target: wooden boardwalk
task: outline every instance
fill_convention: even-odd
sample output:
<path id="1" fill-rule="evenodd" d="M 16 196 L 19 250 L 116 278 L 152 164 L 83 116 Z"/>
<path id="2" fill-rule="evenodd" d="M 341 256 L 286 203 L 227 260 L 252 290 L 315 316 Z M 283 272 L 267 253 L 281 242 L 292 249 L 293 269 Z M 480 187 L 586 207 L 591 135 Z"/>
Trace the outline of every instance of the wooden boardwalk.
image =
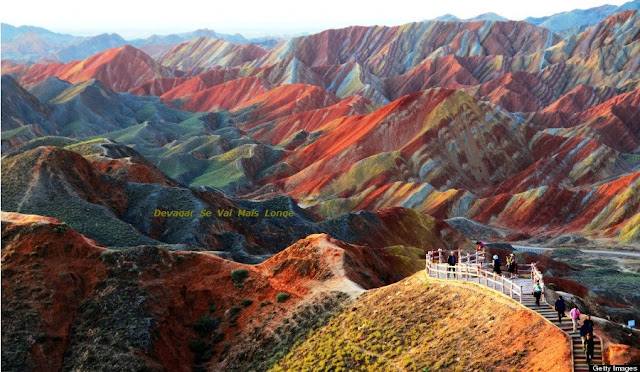
<path id="1" fill-rule="evenodd" d="M 574 368 L 574 372 L 588 372 L 589 368 L 586 362 L 586 356 L 582 348 L 582 343 L 579 332 L 579 327 L 574 333 L 571 319 L 567 316 L 562 318 L 562 324 L 558 320 L 558 313 L 542 298 L 540 307 L 535 305 L 535 298 L 531 295 L 533 286 L 530 284 L 528 292 L 525 292 L 525 296 L 522 304 L 535 311 L 547 319 L 571 337 L 572 341 Z M 602 353 L 602 344 L 600 338 L 596 336 L 595 339 L 594 356 L 591 362 L 594 366 L 603 364 Z M 525 280 L 531 283 L 531 279 L 519 279 Z"/>
<path id="2" fill-rule="evenodd" d="M 425 273 L 428 277 L 461 281 L 470 281 L 484 285 L 498 292 L 504 293 L 540 315 L 562 330 L 571 340 L 574 372 L 585 372 L 589 370 L 586 360 L 586 356 L 582 348 L 582 343 L 579 333 L 579 327 L 574 333 L 571 319 L 567 316 L 563 318 L 562 323 L 559 322 L 557 312 L 545 300 L 543 295 L 540 306 L 536 306 L 533 294 L 533 282 L 531 275 L 537 276 L 542 280 L 542 276 L 532 264 L 532 274 L 524 274 L 528 276 L 509 279 L 505 276 L 499 276 L 484 270 L 478 262 L 485 259 L 479 255 L 467 255 L 466 260 L 459 252 L 458 255 L 460 264 L 456 265 L 455 271 L 448 271 L 448 265 L 443 263 L 439 258 L 440 252 L 433 251 L 427 254 Z M 603 364 L 602 340 L 596 335 L 595 340 L 594 356 L 590 364 L 599 365 Z"/>

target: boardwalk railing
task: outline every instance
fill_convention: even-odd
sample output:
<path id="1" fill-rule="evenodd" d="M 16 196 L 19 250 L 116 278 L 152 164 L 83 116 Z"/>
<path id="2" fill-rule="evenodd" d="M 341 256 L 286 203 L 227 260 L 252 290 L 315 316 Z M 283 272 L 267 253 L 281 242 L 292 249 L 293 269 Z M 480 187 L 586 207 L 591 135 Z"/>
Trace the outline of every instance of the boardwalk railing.
<path id="1" fill-rule="evenodd" d="M 544 296 L 544 290 L 545 288 L 543 276 L 541 272 L 538 269 L 535 263 L 531 263 L 531 277 L 534 284 L 537 280 L 539 283 L 542 289 L 542 293 Z"/>
<path id="2" fill-rule="evenodd" d="M 426 257 L 426 272 L 427 276 L 443 279 L 450 279 L 476 282 L 483 285 L 506 294 L 515 299 L 516 298 L 522 303 L 523 287 L 511 280 L 502 276 L 486 270 L 483 267 L 485 260 L 485 251 L 480 251 L 463 254 L 459 249 L 457 252 L 457 262 L 455 266 L 451 266 L 446 263 L 446 254 L 441 250 L 436 251 L 428 251 Z"/>
<path id="3" fill-rule="evenodd" d="M 456 258 L 456 265 L 450 266 L 447 262 L 449 255 L 446 251 L 440 250 L 427 252 L 425 269 L 427 277 L 475 282 L 482 284 L 490 288 L 508 295 L 513 299 L 517 298 L 519 302 L 523 303 L 524 287 L 511 280 L 486 269 L 492 266 L 485 259 L 485 250 L 464 254 L 461 250 L 453 251 Z M 535 262 L 530 264 L 517 264 L 516 274 L 520 277 L 531 277 L 531 286 L 527 285 L 527 291 L 531 291 L 536 281 L 539 281 L 543 294 L 545 293 L 544 277 Z M 572 364 L 574 370 L 582 370 L 575 363 L 573 337 L 565 330 L 565 334 L 571 346 Z M 603 339 L 594 332 L 595 340 L 601 344 L 600 353 L 604 353 L 604 346 Z M 533 293 L 526 293 L 532 296 Z M 522 279 L 518 282 L 522 284 Z"/>

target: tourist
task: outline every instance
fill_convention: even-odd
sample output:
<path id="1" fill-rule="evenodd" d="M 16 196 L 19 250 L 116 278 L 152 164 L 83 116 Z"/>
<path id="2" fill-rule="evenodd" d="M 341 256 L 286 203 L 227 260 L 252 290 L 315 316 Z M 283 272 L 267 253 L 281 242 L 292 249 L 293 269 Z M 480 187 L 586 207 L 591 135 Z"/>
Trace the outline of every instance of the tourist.
<path id="1" fill-rule="evenodd" d="M 585 354 L 588 366 L 589 365 L 591 365 L 591 360 L 593 359 L 595 346 L 594 343 L 594 338 L 592 334 L 591 333 L 587 333 L 585 337 L 586 339 L 586 343 Z"/>
<path id="2" fill-rule="evenodd" d="M 592 330 L 594 326 L 594 322 L 591 320 L 591 316 L 590 314 L 586 314 L 587 319 L 582 323 L 585 324 L 592 328 Z"/>
<path id="3" fill-rule="evenodd" d="M 485 262 L 485 246 L 484 242 L 478 241 L 476 243 L 476 256 L 481 266 L 483 266 Z"/>
<path id="4" fill-rule="evenodd" d="M 536 306 L 539 307 L 540 307 L 540 300 L 542 293 L 542 288 L 539 280 L 536 280 L 536 282 L 534 286 L 534 289 L 533 294 L 536 300 Z"/>
<path id="5" fill-rule="evenodd" d="M 570 311 L 570 318 L 572 319 L 573 325 L 573 332 L 576 332 L 577 328 L 579 324 L 580 315 L 581 315 L 579 310 L 578 308 L 574 306 Z"/>
<path id="6" fill-rule="evenodd" d="M 507 268 L 510 274 L 510 278 L 513 278 L 517 276 L 515 274 L 516 270 L 516 262 L 515 257 L 513 253 L 511 253 L 507 258 Z"/>
<path id="7" fill-rule="evenodd" d="M 451 251 L 448 259 L 447 262 L 449 266 L 447 272 L 447 278 L 449 278 L 449 272 L 453 272 L 454 280 L 455 278 L 455 268 L 456 262 L 455 251 Z"/>
<path id="8" fill-rule="evenodd" d="M 500 266 L 501 264 L 498 255 L 494 255 L 493 258 L 494 267 L 493 270 L 496 274 L 501 274 L 501 270 Z"/>
<path id="9" fill-rule="evenodd" d="M 583 324 L 580 328 L 580 335 L 582 342 L 583 351 L 587 350 L 586 349 L 586 335 L 589 334 L 593 335 L 593 321 L 591 321 L 590 316 L 591 315 L 587 314 L 587 318 L 583 323 Z"/>
<path id="10" fill-rule="evenodd" d="M 564 315 L 565 309 L 565 303 L 562 297 L 563 296 L 559 296 L 555 303 L 554 308 L 556 312 L 557 310 L 558 315 L 558 319 L 560 324 L 561 324 L 561 320 Z"/>
<path id="11" fill-rule="evenodd" d="M 442 249 L 439 249 L 438 252 L 438 256 L 439 264 L 441 264 L 445 263 L 445 259 L 444 252 L 442 252 Z"/>

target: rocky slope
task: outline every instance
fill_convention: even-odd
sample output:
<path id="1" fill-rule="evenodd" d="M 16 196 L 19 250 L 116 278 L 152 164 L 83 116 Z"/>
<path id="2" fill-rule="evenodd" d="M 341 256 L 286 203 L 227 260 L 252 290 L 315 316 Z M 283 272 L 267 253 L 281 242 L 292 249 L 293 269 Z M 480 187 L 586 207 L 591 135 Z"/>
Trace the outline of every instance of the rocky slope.
<path id="1" fill-rule="evenodd" d="M 124 363 L 135 369 L 156 370 L 244 370 L 251 369 L 264 370 L 287 352 L 296 341 L 304 339 L 308 331 L 321 325 L 352 298 L 367 289 L 391 283 L 413 273 L 422 266 L 421 250 L 398 246 L 380 249 L 346 244 L 324 235 L 309 236 L 258 266 L 243 265 L 205 253 L 165 251 L 153 246 L 142 246 L 122 251 L 108 250 L 55 219 L 14 213 L 2 213 L 2 316 L 2 368 L 9 370 L 20 368 L 51 369 L 109 369 Z"/>
<path id="2" fill-rule="evenodd" d="M 116 143 L 104 142 L 84 143 L 80 142 L 58 147 L 38 147 L 3 158 L 2 201 L 4 210 L 55 217 L 64 221 L 71 227 L 105 245 L 115 247 L 160 243 L 171 244 L 177 249 L 216 250 L 223 256 L 246 262 L 259 262 L 309 234 L 324 232 L 348 242 L 380 248 L 395 245 L 410 245 L 425 250 L 430 247 L 454 248 L 468 244 L 462 236 L 445 223 L 404 208 L 384 210 L 373 213 L 358 213 L 340 216 L 332 220 L 318 221 L 316 216 L 302 209 L 289 197 L 279 197 L 258 201 L 234 200 L 211 188 L 186 188 L 164 175 L 156 166 L 128 147 Z M 183 215 L 170 217 L 159 215 L 157 211 L 184 211 Z M 268 211 L 286 213 L 282 216 L 271 216 Z M 95 228 L 107 224 L 109 229 Z"/>
<path id="3" fill-rule="evenodd" d="M 294 348 L 270 370 L 277 371 L 315 369 L 358 369 L 383 371 L 432 369 L 441 370 L 484 370 L 507 371 L 534 366 L 553 371 L 566 371 L 571 369 L 569 344 L 562 332 L 531 311 L 505 299 L 497 298 L 488 290 L 481 287 L 444 284 L 427 280 L 421 272 L 394 285 L 369 291 L 324 326 L 316 330 L 303 342 Z"/>

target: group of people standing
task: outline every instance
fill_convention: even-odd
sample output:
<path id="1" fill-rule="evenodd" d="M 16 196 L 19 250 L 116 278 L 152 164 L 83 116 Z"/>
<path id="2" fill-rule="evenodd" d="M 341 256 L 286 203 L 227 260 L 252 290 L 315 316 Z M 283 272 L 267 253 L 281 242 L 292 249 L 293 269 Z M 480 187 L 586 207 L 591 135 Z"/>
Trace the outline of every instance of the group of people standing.
<path id="1" fill-rule="evenodd" d="M 512 252 L 506 259 L 506 267 L 510 278 L 514 278 L 517 277 L 517 264 L 515 256 Z M 449 256 L 447 262 L 449 266 L 447 272 L 455 272 L 455 266 L 457 263 L 457 259 L 455 255 L 455 251 L 451 251 Z M 501 264 L 500 260 L 498 255 L 493 255 L 493 271 L 497 274 L 502 275 Z M 478 241 L 476 244 L 476 253 L 480 252 L 484 252 L 486 248 L 484 243 Z M 440 256 L 440 263 L 442 263 L 442 257 L 444 256 Z"/>
<path id="2" fill-rule="evenodd" d="M 506 257 L 506 267 L 509 274 L 509 278 L 517 277 L 516 273 L 517 267 L 517 263 L 515 257 L 516 256 L 512 253 Z M 502 275 L 501 264 L 500 260 L 498 255 L 493 255 L 493 270 L 497 275 Z"/>

